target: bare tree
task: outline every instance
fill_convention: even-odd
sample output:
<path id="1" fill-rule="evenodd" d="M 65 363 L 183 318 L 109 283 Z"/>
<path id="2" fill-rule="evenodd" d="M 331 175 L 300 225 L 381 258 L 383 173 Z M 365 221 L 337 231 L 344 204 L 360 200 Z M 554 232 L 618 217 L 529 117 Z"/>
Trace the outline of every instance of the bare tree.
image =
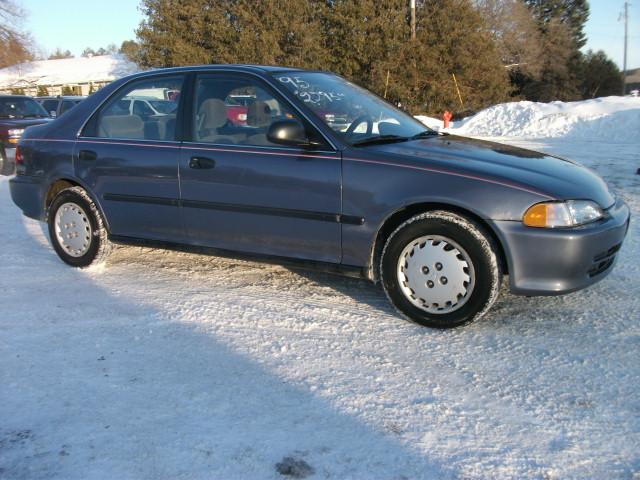
<path id="1" fill-rule="evenodd" d="M 6 42 L 11 38 L 20 35 L 20 32 L 14 27 L 20 24 L 24 16 L 24 13 L 20 7 L 15 4 L 12 0 L 0 0 L 0 42 Z"/>
<path id="2" fill-rule="evenodd" d="M 527 6 L 520 0 L 476 0 L 475 3 L 495 40 L 504 65 L 511 71 L 516 71 L 536 79 L 540 75 L 544 59 L 543 42 L 535 18 Z"/>
<path id="3" fill-rule="evenodd" d="M 0 0 L 0 68 L 33 59 L 32 46 L 32 42 L 31 37 L 23 32 L 20 28 L 25 15 L 24 11 L 15 3 L 11 0 Z"/>

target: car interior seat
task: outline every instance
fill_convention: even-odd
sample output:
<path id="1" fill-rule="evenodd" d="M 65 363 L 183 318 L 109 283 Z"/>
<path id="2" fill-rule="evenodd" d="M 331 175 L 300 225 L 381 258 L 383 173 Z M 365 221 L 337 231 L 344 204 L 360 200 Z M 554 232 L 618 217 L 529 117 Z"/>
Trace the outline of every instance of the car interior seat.
<path id="1" fill-rule="evenodd" d="M 204 101 L 201 105 L 198 112 L 198 121 L 196 127 L 196 140 L 212 143 L 234 144 L 236 143 L 233 137 L 219 133 L 219 129 L 228 123 L 226 107 L 223 101 L 215 98 L 211 98 Z"/>
<path id="2" fill-rule="evenodd" d="M 99 136 L 109 138 L 140 139 L 145 139 L 145 124 L 139 116 L 135 115 L 108 115 L 103 117 L 99 123 Z"/>
<path id="3" fill-rule="evenodd" d="M 267 103 L 259 100 L 255 100 L 248 105 L 247 116 L 247 126 L 251 127 L 259 132 L 249 136 L 246 140 L 246 144 L 259 145 L 272 145 L 267 139 L 266 131 L 272 122 L 271 109 Z"/>

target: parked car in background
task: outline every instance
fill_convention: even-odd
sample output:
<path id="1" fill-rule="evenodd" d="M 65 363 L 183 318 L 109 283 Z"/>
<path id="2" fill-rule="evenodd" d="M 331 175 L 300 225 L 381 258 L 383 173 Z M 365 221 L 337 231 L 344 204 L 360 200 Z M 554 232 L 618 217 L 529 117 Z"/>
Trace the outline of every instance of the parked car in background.
<path id="1" fill-rule="evenodd" d="M 225 100 L 225 104 L 227 112 L 227 117 L 230 122 L 236 125 L 246 125 L 247 119 L 248 105 L 256 100 L 254 97 L 246 95 L 228 95 Z"/>
<path id="2" fill-rule="evenodd" d="M 36 97 L 35 100 L 40 103 L 52 118 L 56 118 L 59 117 L 88 97 L 81 96 L 53 96 L 51 97 Z"/>
<path id="3" fill-rule="evenodd" d="M 31 97 L 10 95 L 0 95 L 0 174 L 7 175 L 13 173 L 15 155 L 15 151 L 18 141 L 26 128 L 33 125 L 37 125 L 48 122 L 50 120 L 46 111 L 35 101 Z"/>
<path id="4" fill-rule="evenodd" d="M 120 114 L 135 115 L 139 116 L 142 118 L 148 118 L 154 116 L 162 117 L 163 116 L 174 114 L 178 106 L 178 102 L 167 100 L 135 96 L 136 97 L 128 97 L 121 99 L 115 107 Z"/>
<path id="5" fill-rule="evenodd" d="M 481 317 L 496 300 L 505 274 L 512 293 L 524 295 L 550 295 L 572 292 L 597 282 L 610 273 L 629 226 L 629 208 L 611 193 L 603 180 L 590 170 L 567 160 L 520 148 L 435 132 L 371 93 L 333 74 L 275 67 L 221 65 L 176 68 L 138 73 L 106 86 L 55 123 L 29 128 L 20 140 L 16 161 L 16 176 L 9 181 L 12 198 L 25 215 L 47 222 L 53 247 L 64 263 L 81 268 L 105 259 L 112 242 L 194 250 L 223 255 L 256 257 L 363 277 L 381 283 L 392 305 L 405 316 L 423 325 L 441 328 L 457 327 Z M 149 116 L 137 113 L 130 100 L 149 88 L 179 92 L 177 106 Z M 245 126 L 229 121 L 228 98 L 239 93 L 249 96 Z"/>

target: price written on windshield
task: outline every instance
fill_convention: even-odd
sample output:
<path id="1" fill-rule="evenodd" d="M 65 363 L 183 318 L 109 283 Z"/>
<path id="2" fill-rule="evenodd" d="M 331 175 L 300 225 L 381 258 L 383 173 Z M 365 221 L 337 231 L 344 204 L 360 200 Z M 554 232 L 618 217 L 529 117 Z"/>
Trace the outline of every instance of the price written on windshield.
<path id="1" fill-rule="evenodd" d="M 279 78 L 279 81 L 284 84 L 288 83 L 294 86 L 295 88 L 294 94 L 304 101 L 306 103 L 319 104 L 323 101 L 327 101 L 331 102 L 343 100 L 345 96 L 344 93 L 330 92 L 315 89 L 310 83 L 295 76 L 284 76 Z"/>

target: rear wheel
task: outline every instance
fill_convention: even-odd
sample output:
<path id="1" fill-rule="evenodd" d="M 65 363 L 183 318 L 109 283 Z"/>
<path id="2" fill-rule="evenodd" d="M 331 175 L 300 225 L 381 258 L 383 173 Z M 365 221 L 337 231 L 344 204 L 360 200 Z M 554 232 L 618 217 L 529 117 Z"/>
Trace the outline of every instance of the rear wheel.
<path id="1" fill-rule="evenodd" d="M 103 261 L 111 250 L 111 245 L 107 238 L 107 233 L 100 212 L 85 190 L 80 187 L 72 187 L 60 191 L 50 205 L 47 220 L 50 238 L 55 251 L 62 260 L 69 265 L 82 268 Z"/>
<path id="2" fill-rule="evenodd" d="M 501 280 L 495 247 L 491 239 L 476 222 L 453 213 L 444 211 L 433 211 L 414 216 L 398 227 L 388 238 L 381 257 L 380 270 L 383 287 L 391 303 L 408 318 L 422 325 L 437 328 L 453 328 L 476 320 L 487 312 L 497 297 Z"/>

